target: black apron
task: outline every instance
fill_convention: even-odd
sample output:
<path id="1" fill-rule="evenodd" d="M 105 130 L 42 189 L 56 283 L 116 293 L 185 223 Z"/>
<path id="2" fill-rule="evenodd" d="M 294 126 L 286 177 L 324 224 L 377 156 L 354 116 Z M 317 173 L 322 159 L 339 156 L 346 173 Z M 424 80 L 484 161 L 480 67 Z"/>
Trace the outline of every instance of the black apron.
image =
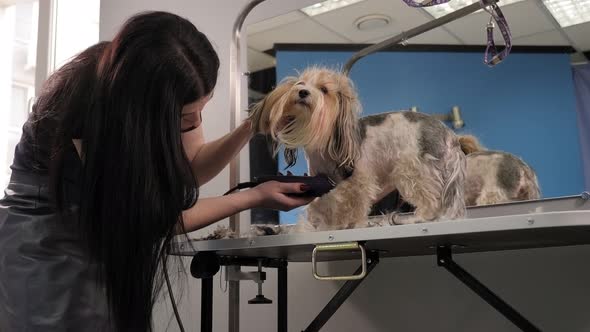
<path id="1" fill-rule="evenodd" d="M 10 182 L 4 193 L 4 198 L 0 200 L 0 332 L 63 331 L 109 331 L 108 309 L 104 289 L 96 280 L 96 265 L 90 264 L 77 233 L 73 219 L 58 215 L 49 200 L 47 161 L 49 155 L 39 139 L 35 139 L 29 121 L 24 127 L 21 139 L 16 149 Z M 74 197 L 79 190 L 79 179 L 80 161 L 72 144 L 65 157 L 66 199 Z M 76 206 L 69 201 L 69 206 Z"/>

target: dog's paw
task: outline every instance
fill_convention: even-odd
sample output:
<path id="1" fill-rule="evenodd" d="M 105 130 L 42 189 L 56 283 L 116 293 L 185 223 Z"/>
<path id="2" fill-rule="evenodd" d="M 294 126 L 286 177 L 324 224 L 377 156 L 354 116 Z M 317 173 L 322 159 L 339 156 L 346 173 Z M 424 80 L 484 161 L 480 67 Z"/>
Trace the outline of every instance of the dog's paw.
<path id="1" fill-rule="evenodd" d="M 368 220 L 366 226 L 369 227 L 381 227 L 393 225 L 391 217 L 387 215 L 383 215 L 385 216 L 372 218 Z"/>
<path id="2" fill-rule="evenodd" d="M 390 216 L 389 221 L 391 225 L 404 225 L 413 224 L 419 222 L 419 218 L 412 214 L 403 214 L 394 212 L 390 214 Z"/>

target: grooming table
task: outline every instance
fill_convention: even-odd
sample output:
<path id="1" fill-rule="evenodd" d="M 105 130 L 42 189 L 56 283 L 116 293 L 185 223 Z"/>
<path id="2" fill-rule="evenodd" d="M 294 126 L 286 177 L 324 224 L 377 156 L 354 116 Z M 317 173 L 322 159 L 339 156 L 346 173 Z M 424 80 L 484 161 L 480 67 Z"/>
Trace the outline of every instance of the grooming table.
<path id="1" fill-rule="evenodd" d="M 462 253 L 572 245 L 590 243 L 590 193 L 578 196 L 482 207 L 468 209 L 468 214 L 465 220 L 325 232 L 291 234 L 222 240 L 194 241 L 177 244 L 175 254 L 194 257 L 191 264 L 191 275 L 202 279 L 201 331 L 212 332 L 213 277 L 221 266 L 227 266 L 228 278 L 228 332 L 239 332 L 240 280 L 253 280 L 259 284 L 259 295 L 250 302 L 263 303 L 269 301 L 261 295 L 261 284 L 266 277 L 262 268 L 278 268 L 278 321 L 277 332 L 287 332 L 287 262 L 312 262 L 312 271 L 317 279 L 348 280 L 305 331 L 318 331 L 374 267 L 382 257 L 425 255 L 436 255 L 438 265 L 449 271 L 524 331 L 540 331 L 537 328 L 453 261 L 452 253 Z M 246 87 L 246 71 L 242 64 L 242 27 L 247 16 L 254 8 L 266 0 L 250 0 L 241 10 L 233 25 L 233 36 L 230 48 L 230 130 L 236 129 L 246 104 L 242 97 Z M 404 43 L 409 39 L 480 10 L 484 6 L 495 4 L 498 0 L 479 1 L 363 49 L 354 54 L 343 67 L 346 74 L 359 59 L 391 46 Z M 315 261 L 354 259 L 360 259 L 361 265 L 354 276 L 319 276 L 315 270 Z M 239 155 L 229 164 L 229 188 L 235 187 L 240 182 L 240 160 Z M 230 230 L 240 233 L 239 214 L 230 217 Z M 242 272 L 240 266 L 258 266 L 258 272 Z"/>
<path id="2" fill-rule="evenodd" d="M 590 194 L 586 192 L 577 196 L 503 204 L 469 208 L 465 219 L 460 220 L 344 230 L 301 233 L 217 240 L 182 242 L 177 244 L 175 254 L 195 257 L 191 269 L 193 275 L 203 279 L 203 296 L 208 295 L 209 299 L 203 298 L 204 310 L 202 319 L 211 321 L 212 291 L 205 288 L 212 288 L 212 277 L 220 266 L 228 266 L 229 277 L 232 281 L 249 279 L 259 282 L 265 277 L 256 277 L 256 272 L 247 277 L 240 276 L 239 266 L 259 266 L 259 272 L 265 267 L 278 269 L 278 331 L 287 331 L 287 262 L 312 262 L 312 270 L 318 280 L 347 280 L 343 287 L 305 331 L 318 331 L 378 262 L 380 258 L 405 256 L 436 255 L 438 265 L 447 269 L 501 313 L 524 331 L 541 331 L 453 261 L 451 254 L 590 244 Z M 360 266 L 354 276 L 319 276 L 315 271 L 316 261 L 359 260 Z M 209 271 L 203 272 L 203 266 L 214 267 Z M 233 273 L 230 268 L 237 268 Z"/>

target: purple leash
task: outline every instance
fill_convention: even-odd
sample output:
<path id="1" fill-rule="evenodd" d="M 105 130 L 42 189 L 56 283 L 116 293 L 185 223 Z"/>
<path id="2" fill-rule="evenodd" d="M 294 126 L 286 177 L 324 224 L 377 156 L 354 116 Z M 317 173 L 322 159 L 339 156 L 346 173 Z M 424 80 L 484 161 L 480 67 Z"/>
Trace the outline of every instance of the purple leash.
<path id="1" fill-rule="evenodd" d="M 489 66 L 492 67 L 503 61 L 508 55 L 512 47 L 512 43 L 510 30 L 507 21 L 500 8 L 495 2 L 489 3 L 485 0 L 480 0 L 483 9 L 491 15 L 490 20 L 486 27 L 487 33 L 487 45 L 484 57 L 484 63 Z M 493 31 L 495 26 L 493 21 L 495 21 L 501 33 L 505 43 L 504 49 L 500 52 L 499 52 L 494 40 Z"/>
<path id="2" fill-rule="evenodd" d="M 493 67 L 503 61 L 510 53 L 512 46 L 511 33 L 507 21 L 500 8 L 495 1 L 485 0 L 479 0 L 483 9 L 491 15 L 490 20 L 486 27 L 487 33 L 487 45 L 484 57 L 484 63 L 489 66 Z M 403 0 L 408 6 L 417 8 L 424 7 L 428 7 L 449 2 L 451 0 L 425 0 L 422 2 L 417 2 L 413 0 Z M 495 27 L 494 21 L 495 21 L 501 33 L 505 43 L 505 46 L 503 50 L 499 52 L 494 40 L 493 32 Z"/>

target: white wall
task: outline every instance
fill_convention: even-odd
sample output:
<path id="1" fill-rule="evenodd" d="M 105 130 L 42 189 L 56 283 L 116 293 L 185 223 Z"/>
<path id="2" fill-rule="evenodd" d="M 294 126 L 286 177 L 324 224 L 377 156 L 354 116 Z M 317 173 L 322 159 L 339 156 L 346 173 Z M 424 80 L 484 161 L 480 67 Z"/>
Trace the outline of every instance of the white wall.
<path id="1" fill-rule="evenodd" d="M 384 260 L 326 326 L 322 331 L 364 331 L 432 331 L 449 332 L 466 331 L 493 332 L 518 330 L 436 264 L 433 256 Z M 455 259 L 546 331 L 573 332 L 590 331 L 590 318 L 587 314 L 590 294 L 590 246 L 462 255 Z M 229 51 L 233 22 L 245 0 L 101 0 L 100 40 L 110 39 L 120 25 L 129 16 L 142 10 L 164 10 L 176 13 L 188 18 L 211 39 L 221 58 L 221 72 L 215 96 L 204 113 L 204 126 L 206 138 L 213 139 L 229 131 Z M 336 291 L 338 284 L 316 281 L 312 278 L 310 264 L 290 264 L 289 271 L 289 331 L 302 331 Z M 276 331 L 276 275 L 274 271 L 270 270 L 264 289 L 265 295 L 275 301 L 273 305 L 248 305 L 247 300 L 255 296 L 256 288 L 252 282 L 242 282 L 241 301 L 241 331 Z M 198 331 L 200 326 L 200 282 L 189 276 L 178 283 L 184 290 L 180 309 L 187 331 Z M 252 13 L 247 22 L 252 22 L 288 12 L 314 2 L 310 1 L 269 0 Z M 214 331 L 227 331 L 227 296 L 219 289 L 219 273 L 214 280 Z M 154 310 L 156 331 L 177 331 L 170 307 L 165 296 Z M 220 195 L 228 188 L 228 169 L 201 190 L 204 196 Z M 332 271 L 355 268 L 349 263 L 336 263 L 329 266 Z M 242 157 L 242 177 L 247 179 L 247 152 Z M 241 217 L 247 222 L 248 213 Z"/>

